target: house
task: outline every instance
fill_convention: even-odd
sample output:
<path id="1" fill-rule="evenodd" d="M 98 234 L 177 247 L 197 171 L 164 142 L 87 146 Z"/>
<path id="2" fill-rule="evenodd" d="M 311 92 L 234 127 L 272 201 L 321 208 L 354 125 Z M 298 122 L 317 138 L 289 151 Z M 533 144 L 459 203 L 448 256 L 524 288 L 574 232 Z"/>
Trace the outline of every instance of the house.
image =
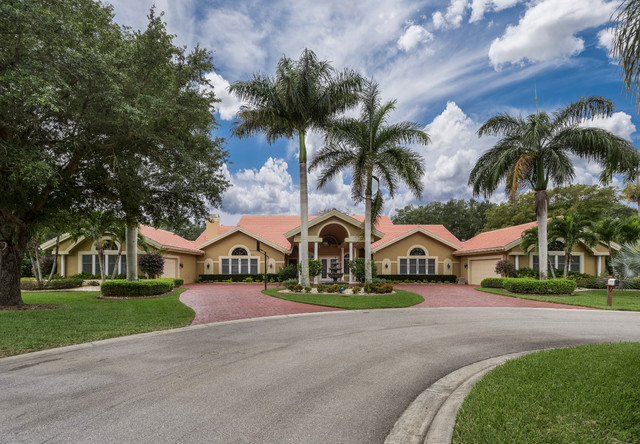
<path id="1" fill-rule="evenodd" d="M 146 226 L 139 227 L 151 248 L 162 251 L 165 258 L 164 277 L 182 277 L 186 283 L 196 282 L 200 274 L 234 274 L 276 272 L 286 265 L 299 263 L 304 252 L 299 249 L 300 237 L 300 216 L 243 216 L 236 226 L 221 226 L 219 216 L 211 215 L 204 231 L 195 241 L 189 241 L 171 232 Z M 460 241 L 442 225 L 397 225 L 384 215 L 373 229 L 372 253 L 379 275 L 405 275 L 410 279 L 412 275 L 449 274 L 464 277 L 467 282 L 478 285 L 484 277 L 496 276 L 494 269 L 497 260 L 508 259 L 518 268 L 525 267 L 537 268 L 537 254 L 532 251 L 523 252 L 520 248 L 520 236 L 523 231 L 534 226 L 535 222 L 483 233 L 465 242 Z M 327 272 L 332 260 L 338 260 L 345 273 L 342 279 L 347 283 L 355 280 L 346 267 L 349 260 L 365 256 L 361 234 L 364 216 L 349 216 L 335 209 L 322 215 L 309 217 L 309 249 L 306 254 L 321 261 L 324 269 L 318 281 L 328 280 Z M 98 269 L 96 244 L 85 238 L 75 240 L 66 234 L 60 240 L 58 269 L 62 275 L 71 275 L 81 272 L 96 274 Z M 604 270 L 604 256 L 609 255 L 605 245 L 597 245 L 594 249 L 579 245 L 575 250 L 572 270 L 598 275 Z M 118 275 L 126 271 L 126 259 L 123 254 L 118 264 L 115 260 L 120 246 L 105 235 L 105 258 L 109 275 L 116 266 Z M 564 266 L 564 252 L 550 252 L 551 261 L 558 269 Z M 55 238 L 42 245 L 42 249 L 52 249 L 55 244 Z M 257 251 L 257 241 L 268 257 Z"/>

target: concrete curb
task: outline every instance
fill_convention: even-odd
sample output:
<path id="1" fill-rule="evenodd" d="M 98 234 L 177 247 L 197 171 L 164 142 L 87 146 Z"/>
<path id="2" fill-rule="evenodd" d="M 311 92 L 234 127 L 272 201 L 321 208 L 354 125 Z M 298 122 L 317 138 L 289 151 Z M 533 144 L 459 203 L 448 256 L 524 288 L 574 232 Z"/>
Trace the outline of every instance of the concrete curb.
<path id="1" fill-rule="evenodd" d="M 461 368 L 445 376 L 430 386 L 413 401 L 397 421 L 384 442 L 386 444 L 451 444 L 457 413 L 465 398 L 475 383 L 491 370 L 507 361 L 539 350 L 526 352 L 514 353 L 488 359 Z"/>

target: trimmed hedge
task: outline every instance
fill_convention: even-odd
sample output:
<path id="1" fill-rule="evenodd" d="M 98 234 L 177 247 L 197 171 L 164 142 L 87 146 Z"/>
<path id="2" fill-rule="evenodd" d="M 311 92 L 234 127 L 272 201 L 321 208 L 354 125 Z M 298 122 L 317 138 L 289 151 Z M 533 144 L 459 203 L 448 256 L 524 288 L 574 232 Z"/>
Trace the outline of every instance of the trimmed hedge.
<path id="1" fill-rule="evenodd" d="M 607 285 L 607 278 L 598 278 L 591 276 L 591 277 L 579 279 L 576 282 L 578 287 L 593 289 L 606 289 Z M 640 279 L 636 278 L 634 279 L 621 279 L 619 289 L 634 290 L 640 290 Z"/>
<path id="2" fill-rule="evenodd" d="M 504 288 L 503 278 L 501 278 L 490 277 L 482 280 L 480 284 L 482 288 Z"/>
<path id="3" fill-rule="evenodd" d="M 247 278 L 251 278 L 255 282 L 264 282 L 264 274 L 200 274 L 198 281 L 201 282 L 222 282 L 231 280 L 231 282 L 246 282 Z M 267 278 L 268 282 L 278 282 L 278 274 L 272 273 L 268 273 Z"/>
<path id="4" fill-rule="evenodd" d="M 44 281 L 37 281 L 34 279 L 21 279 L 21 290 L 40 290 L 59 289 L 63 289 L 81 287 L 83 284 L 83 279 L 73 278 L 62 278 L 58 279 L 54 279 L 47 283 Z"/>
<path id="5" fill-rule="evenodd" d="M 561 279 L 550 279 L 542 281 L 531 278 L 504 278 L 503 281 L 504 288 L 508 291 L 513 293 L 528 294 L 572 294 L 576 287 L 576 283 L 569 279 L 559 278 Z"/>
<path id="6" fill-rule="evenodd" d="M 437 282 L 456 283 L 457 279 L 457 276 L 452 274 L 444 274 L 440 275 L 436 274 L 423 274 L 413 275 L 391 274 L 380 274 L 376 277 L 383 279 L 387 281 L 399 281 L 401 282 L 406 281 L 423 282 L 421 281 L 433 282 L 431 281 Z"/>
<path id="7" fill-rule="evenodd" d="M 175 278 L 157 278 L 159 279 L 141 280 L 137 281 L 115 280 L 104 281 L 100 287 L 103 296 L 125 296 L 130 297 L 149 296 L 162 294 L 170 292 L 174 288 L 175 282 Z"/>
<path id="8" fill-rule="evenodd" d="M 365 293 L 376 293 L 381 294 L 390 293 L 394 290 L 393 289 L 392 285 L 386 284 L 382 284 L 373 283 L 369 284 L 364 284 L 364 289 Z"/>

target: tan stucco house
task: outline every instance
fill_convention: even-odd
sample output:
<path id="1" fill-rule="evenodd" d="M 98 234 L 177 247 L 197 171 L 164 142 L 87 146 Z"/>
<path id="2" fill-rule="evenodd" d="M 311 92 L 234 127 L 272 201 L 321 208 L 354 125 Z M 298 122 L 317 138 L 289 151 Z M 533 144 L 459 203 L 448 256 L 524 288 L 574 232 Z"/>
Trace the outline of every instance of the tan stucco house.
<path id="1" fill-rule="evenodd" d="M 186 283 L 196 282 L 200 274 L 234 274 L 257 273 L 276 273 L 285 265 L 298 263 L 305 252 L 300 251 L 300 216 L 243 216 L 235 227 L 220 225 L 220 218 L 212 214 L 205 230 L 195 241 L 189 241 L 168 231 L 141 226 L 140 230 L 152 248 L 162 251 L 165 258 L 164 277 L 182 277 Z M 395 225 L 388 217 L 382 216 L 373 231 L 372 253 L 379 275 L 407 275 L 451 274 L 462 277 L 471 284 L 479 284 L 484 277 L 495 276 L 495 263 L 503 258 L 511 261 L 517 268 L 526 267 L 537 268 L 537 255 L 533 252 L 524 252 L 519 248 L 521 232 L 535 226 L 535 222 L 483 233 L 465 242 L 460 241 L 442 225 Z M 335 209 L 322 215 L 309 217 L 309 246 L 308 257 L 323 261 L 323 274 L 317 281 L 327 280 L 327 270 L 332 259 L 337 259 L 345 273 L 343 281 L 354 282 L 346 265 L 348 261 L 364 255 L 364 247 L 360 236 L 364 217 L 347 215 Z M 66 235 L 61 238 L 58 269 L 62 275 L 72 275 L 80 272 L 97 273 L 97 251 L 94 243 L 82 238 L 75 240 Z M 592 249 L 581 245 L 575 251 L 571 269 L 599 276 L 604 269 L 604 257 L 609 254 L 603 244 Z M 105 253 L 109 274 L 113 269 L 119 245 L 110 241 Z M 549 252 L 555 265 L 561 269 L 564 259 L 563 252 Z M 123 255 L 117 271 L 124 274 L 126 263 Z M 42 244 L 42 249 L 52 249 L 55 239 Z M 257 240 L 268 258 L 257 251 Z"/>

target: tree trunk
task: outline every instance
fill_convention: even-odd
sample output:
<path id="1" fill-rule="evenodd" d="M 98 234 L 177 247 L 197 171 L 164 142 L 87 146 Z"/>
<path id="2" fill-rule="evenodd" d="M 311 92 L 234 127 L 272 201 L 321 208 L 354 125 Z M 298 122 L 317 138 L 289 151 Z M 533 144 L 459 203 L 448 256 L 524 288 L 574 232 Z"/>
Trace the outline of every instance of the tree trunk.
<path id="1" fill-rule="evenodd" d="M 99 239 L 98 240 L 98 262 L 101 279 L 101 280 L 105 280 L 105 266 L 104 262 L 105 258 L 104 254 L 104 250 L 102 247 L 102 238 L 101 238 Z"/>
<path id="2" fill-rule="evenodd" d="M 51 281 L 57 269 L 57 262 L 59 254 L 59 241 L 60 237 L 58 234 L 56 237 L 56 245 L 53 264 L 52 267 L 49 277 L 47 280 L 47 283 Z"/>
<path id="3" fill-rule="evenodd" d="M 40 260 L 38 252 L 39 248 L 39 244 L 37 238 L 38 237 L 34 237 L 32 241 L 33 241 L 33 245 L 35 258 L 35 260 L 36 280 L 39 282 L 43 280 L 42 277 L 42 271 L 40 263 Z"/>
<path id="4" fill-rule="evenodd" d="M 138 224 L 136 223 L 127 223 L 126 232 L 126 239 L 127 277 L 127 281 L 138 281 L 137 249 Z"/>
<path id="5" fill-rule="evenodd" d="M 120 261 L 121 256 L 123 251 L 122 244 L 121 242 L 118 242 L 120 245 L 119 249 L 114 266 L 111 276 L 112 281 L 115 277 Z"/>
<path id="6" fill-rule="evenodd" d="M 307 173 L 305 138 L 304 132 L 299 131 L 299 143 L 300 147 L 299 158 L 300 192 L 301 235 L 301 240 L 299 246 L 301 253 L 301 270 L 300 283 L 305 287 L 310 286 L 309 270 L 308 225 L 308 196 Z"/>
<path id="7" fill-rule="evenodd" d="M 548 210 L 548 196 L 546 190 L 537 190 L 535 193 L 535 206 L 537 218 L 538 234 L 539 269 L 539 280 L 547 280 L 547 272 L 546 267 L 541 264 L 547 264 L 548 260 L 547 220 Z"/>
<path id="8" fill-rule="evenodd" d="M 565 256 L 565 264 L 564 269 L 563 276 L 565 279 L 568 275 L 568 272 L 571 264 L 572 258 L 570 253 L 566 253 Z"/>
<path id="9" fill-rule="evenodd" d="M 365 275 L 365 283 L 372 283 L 371 251 L 371 238 L 372 224 L 371 220 L 372 204 L 372 193 L 371 178 L 369 181 L 365 198 L 365 214 L 364 229 L 365 233 L 364 235 Z"/>
<path id="10" fill-rule="evenodd" d="M 18 226 L 14 220 L 4 216 L 2 211 L 0 211 L 0 306 L 14 306 L 23 304 L 20 287 L 20 271 L 22 260 L 27 249 L 26 225 Z"/>

